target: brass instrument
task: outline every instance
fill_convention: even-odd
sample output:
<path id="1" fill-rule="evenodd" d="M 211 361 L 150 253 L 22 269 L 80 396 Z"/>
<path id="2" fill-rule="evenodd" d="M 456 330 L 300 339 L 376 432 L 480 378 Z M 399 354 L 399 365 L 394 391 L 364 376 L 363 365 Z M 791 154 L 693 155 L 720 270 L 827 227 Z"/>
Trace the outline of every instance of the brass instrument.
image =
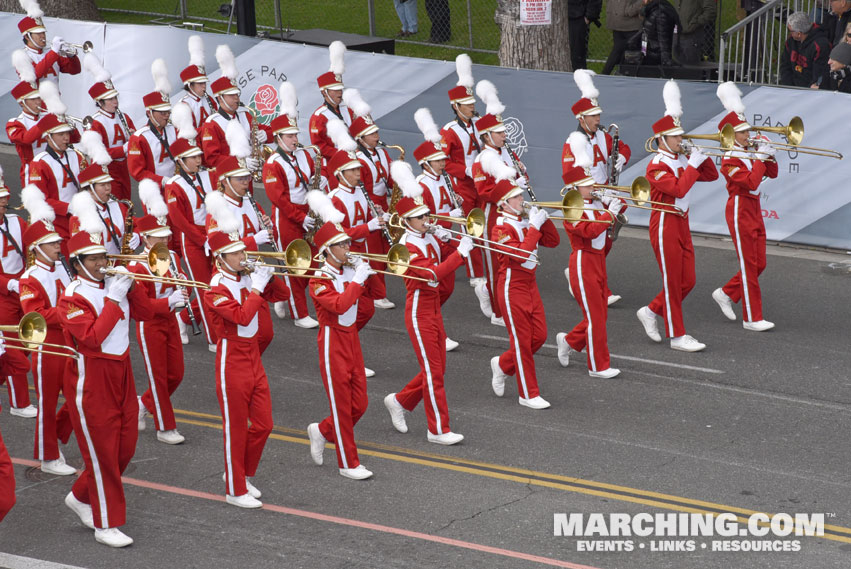
<path id="1" fill-rule="evenodd" d="M 151 275 L 139 274 L 130 272 L 120 271 L 115 268 L 101 268 L 99 273 L 109 276 L 126 276 L 134 280 L 153 282 L 177 287 L 178 286 L 197 288 L 204 290 L 208 290 L 211 288 L 209 284 L 198 281 L 193 281 L 179 278 L 163 277 L 156 275 Z"/>
<path id="2" fill-rule="evenodd" d="M 410 259 L 410 253 L 405 245 L 397 243 L 389 248 L 388 254 L 354 253 L 350 252 L 347 257 L 348 263 L 354 264 L 358 260 L 369 261 L 373 261 L 386 264 L 388 270 L 370 269 L 375 272 L 392 276 L 397 276 L 408 279 L 431 283 L 436 283 L 438 280 L 436 274 L 433 270 L 422 267 L 415 267 L 409 263 Z M 410 267 L 412 267 L 432 273 L 433 278 L 429 279 L 405 274 Z M 323 261 L 318 253 L 313 260 L 320 262 Z"/>
<path id="3" fill-rule="evenodd" d="M 310 246 L 306 240 L 300 239 L 294 239 L 287 247 L 286 251 L 282 253 L 278 252 L 244 251 L 248 259 L 240 264 L 250 270 L 257 266 L 265 266 L 284 270 L 274 272 L 273 274 L 293 277 L 326 279 L 331 280 L 335 277 L 325 275 L 315 274 L 323 272 L 323 269 L 311 267 L 312 261 Z M 263 262 L 263 257 L 271 257 L 277 259 L 284 259 L 285 265 L 267 263 Z M 313 271 L 314 274 L 306 274 Z"/>
<path id="4" fill-rule="evenodd" d="M 385 149 L 393 149 L 399 151 L 400 154 L 398 159 L 404 161 L 405 157 L 405 151 L 403 147 L 399 145 L 389 145 L 384 143 L 383 141 L 379 140 L 377 145 Z"/>
<path id="5" fill-rule="evenodd" d="M 90 129 L 93 122 L 93 118 L 87 115 L 81 119 L 72 115 L 66 114 L 59 118 L 61 120 L 75 122 L 83 126 L 84 129 Z"/>
<path id="6" fill-rule="evenodd" d="M 549 216 L 549 219 L 554 220 L 568 221 L 573 223 L 582 219 L 582 211 L 609 211 L 603 208 L 593 208 L 585 207 L 584 199 L 577 199 L 577 195 L 582 198 L 581 194 L 576 190 L 570 190 L 565 193 L 562 202 L 532 202 L 524 201 L 522 205 L 526 209 L 533 207 L 552 209 L 558 209 L 562 211 L 563 216 Z M 586 219 L 582 221 L 587 221 L 612 224 L 613 222 L 605 220 Z"/>
<path id="7" fill-rule="evenodd" d="M 262 164 L 275 152 L 270 146 L 260 144 L 258 139 L 259 123 L 259 118 L 257 112 L 239 101 L 238 106 L 246 109 L 251 114 L 252 118 L 250 130 L 250 141 L 252 150 L 251 157 L 258 161 L 261 165 L 261 169 L 252 172 L 252 178 L 254 182 L 262 182 Z"/>
<path id="8" fill-rule="evenodd" d="M 125 264 L 131 261 L 145 262 L 152 274 L 148 275 L 118 271 L 113 268 L 101 268 L 100 273 L 108 275 L 114 275 L 119 274 L 128 276 L 136 280 L 141 280 L 182 287 L 200 288 L 206 290 L 210 289 L 209 284 L 203 282 L 164 276 L 171 269 L 172 261 L 170 253 L 165 243 L 158 243 L 146 254 L 107 254 L 107 259 L 121 262 Z"/>
<path id="9" fill-rule="evenodd" d="M 93 51 L 93 43 L 87 40 L 82 44 L 78 44 L 63 42 L 60 48 L 59 55 L 66 57 L 74 57 L 77 53 L 76 49 L 79 49 L 86 53 Z"/>
<path id="10" fill-rule="evenodd" d="M 720 143 L 718 147 L 712 146 L 696 145 L 692 143 L 692 147 L 709 150 L 703 153 L 709 156 L 724 156 L 723 152 L 733 149 L 735 142 L 735 133 L 733 127 L 727 123 L 718 133 L 703 135 L 695 134 L 685 134 L 681 137 L 689 141 L 698 140 L 708 140 Z M 659 147 L 653 148 L 653 142 L 656 137 L 655 135 L 648 138 L 645 142 L 644 148 L 646 152 L 651 153 L 657 152 Z M 719 149 L 722 153 L 718 153 Z"/>
<path id="11" fill-rule="evenodd" d="M 634 202 L 631 207 L 674 214 L 682 217 L 686 214 L 682 209 L 674 205 L 663 202 L 650 200 L 650 182 L 643 176 L 639 176 L 633 182 L 630 187 L 598 184 L 593 185 L 594 188 L 611 190 L 623 193 L 629 193 L 631 196 L 622 196 L 619 198 Z M 592 190 L 592 195 L 599 197 L 598 192 Z M 651 207 L 654 205 L 664 207 Z M 645 204 L 653 204 L 649 206 Z"/>
<path id="12" fill-rule="evenodd" d="M 808 154 L 839 159 L 843 159 L 843 155 L 839 151 L 799 145 L 803 141 L 804 131 L 804 124 L 801 118 L 796 116 L 790 120 L 789 125 L 773 127 L 764 127 L 752 126 L 751 130 L 762 132 L 770 132 L 779 134 L 783 136 L 787 139 L 787 143 L 771 142 L 772 146 L 788 151 L 793 151 Z M 758 143 L 758 140 L 749 139 L 749 143 Z"/>
<path id="13" fill-rule="evenodd" d="M 130 245 L 133 235 L 134 220 L 133 209 L 133 203 L 129 200 L 120 200 L 111 194 L 108 199 L 112 199 L 127 206 L 127 212 L 124 221 L 124 232 L 122 236 L 121 249 L 121 255 L 129 255 L 132 251 Z M 126 262 L 122 263 L 126 265 Z"/>
<path id="14" fill-rule="evenodd" d="M 306 150 L 309 149 L 314 153 L 314 171 L 311 180 L 311 190 L 320 190 L 322 155 L 318 146 L 312 145 L 303 145 L 297 142 L 297 148 Z M 323 221 L 317 213 L 309 209 L 307 215 L 314 219 L 314 224 L 312 228 L 304 234 L 303 239 L 312 246 L 315 246 L 314 240 L 314 236 L 323 223 Z M 293 164 L 294 169 L 298 167 L 297 164 Z"/>
<path id="15" fill-rule="evenodd" d="M 45 318 L 37 312 L 29 312 L 23 316 L 18 325 L 6 325 L 0 326 L 0 332 L 15 332 L 20 337 L 2 337 L 2 341 L 6 343 L 6 348 L 51 355 L 76 358 L 80 354 L 75 350 L 62 344 L 48 343 L 44 341 L 47 335 L 47 324 Z M 43 346 L 67 350 L 66 352 L 42 350 Z M 9 345 L 8 342 L 20 342 L 22 345 Z"/>

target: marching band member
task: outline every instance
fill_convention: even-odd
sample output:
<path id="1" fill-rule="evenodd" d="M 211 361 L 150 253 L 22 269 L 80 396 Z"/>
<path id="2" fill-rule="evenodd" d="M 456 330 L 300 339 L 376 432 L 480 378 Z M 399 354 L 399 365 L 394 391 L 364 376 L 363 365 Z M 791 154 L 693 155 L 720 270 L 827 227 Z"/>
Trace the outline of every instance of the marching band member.
<path id="1" fill-rule="evenodd" d="M 23 316 L 20 298 L 20 279 L 26 267 L 26 255 L 24 251 L 23 235 L 27 225 L 18 215 L 8 212 L 10 193 L 0 169 L 0 234 L 2 234 L 2 250 L 0 250 L 0 325 L 17 325 Z M 0 383 L 5 382 L 9 393 L 10 414 L 31 419 L 37 416 L 37 408 L 30 403 L 26 372 L 0 377 Z M 8 359 L 14 360 L 26 357 L 20 350 L 13 350 L 11 354 L 6 354 Z M 17 334 L 12 332 L 0 333 L 0 338 L 5 334 L 17 339 Z M 23 364 L 20 362 L 13 367 L 24 368 Z"/>
<path id="2" fill-rule="evenodd" d="M 20 302 L 24 313 L 37 312 L 43 316 L 47 324 L 46 342 L 59 345 L 66 344 L 61 326 L 61 319 L 57 308 L 58 300 L 72 279 L 70 268 L 61 260 L 60 236 L 56 233 L 52 222 L 55 215 L 39 189 L 31 185 L 22 190 L 21 199 L 30 217 L 30 223 L 23 235 L 26 248 L 35 261 L 24 273 L 20 280 Z M 68 443 L 72 428 L 68 406 L 69 396 L 57 413 L 57 405 L 60 392 L 65 395 L 63 385 L 67 361 L 64 357 L 44 352 L 54 351 L 38 346 L 32 358 L 33 377 L 38 401 L 38 413 L 35 432 L 34 449 L 34 458 L 40 461 L 42 471 L 50 474 L 63 475 L 75 475 L 76 469 L 65 463 L 65 458 L 57 442 Z"/>
<path id="3" fill-rule="evenodd" d="M 566 368 L 572 354 L 587 349 L 587 364 L 590 376 L 596 378 L 613 378 L 621 372 L 618 368 L 611 368 L 606 329 L 608 298 L 607 273 L 605 260 L 607 244 L 610 240 L 607 234 L 610 224 L 594 221 L 613 221 L 625 207 L 623 200 L 604 194 L 592 194 L 593 184 L 597 183 L 593 175 L 593 157 L 587 153 L 587 135 L 576 130 L 568 138 L 573 166 L 562 175 L 565 185 L 574 187 L 583 196 L 585 207 L 582 216 L 575 222 L 564 221 L 564 227 L 569 237 L 572 249 L 568 270 L 570 287 L 583 315 L 583 320 L 568 333 L 558 333 L 556 337 L 559 363 Z"/>
<path id="4" fill-rule="evenodd" d="M 58 73 L 73 75 L 80 73 L 81 69 L 80 61 L 76 54 L 76 49 L 72 48 L 73 52 L 71 55 L 65 55 L 62 48 L 66 45 L 62 38 L 58 36 L 54 36 L 49 50 L 45 51 L 47 46 L 46 31 L 42 19 L 44 14 L 39 5 L 37 0 L 21 0 L 21 4 L 28 16 L 18 21 L 18 27 L 23 37 L 26 53 L 33 63 L 38 79 L 51 77 L 58 82 Z"/>
<path id="5" fill-rule="evenodd" d="M 758 278 L 766 266 L 766 233 L 761 211 L 759 186 L 765 178 L 776 178 L 778 174 L 778 165 L 774 157 L 776 150 L 767 139 L 762 139 L 752 148 L 748 147 L 751 126 L 745 119 L 741 93 L 733 82 L 719 84 L 717 94 L 728 113 L 719 123 L 719 130 L 729 124 L 735 131 L 735 147 L 725 154 L 720 170 L 726 179 L 729 196 L 725 212 L 728 226 L 739 262 L 740 270 L 724 286 L 713 291 L 712 296 L 726 317 L 731 320 L 737 319 L 731 305 L 742 300 L 744 330 L 765 331 L 773 328 L 774 324 L 763 319 L 761 293 Z"/>
<path id="6" fill-rule="evenodd" d="M 108 266 L 100 218 L 93 207 L 80 212 L 80 230 L 69 239 L 70 261 L 76 277 L 65 290 L 59 301 L 59 313 L 67 342 L 81 354 L 66 376 L 65 392 L 68 396 L 75 435 L 86 467 L 64 502 L 80 519 L 85 526 L 94 529 L 95 540 L 111 547 L 126 547 L 134 541 L 118 528 L 126 523 L 126 505 L 121 476 L 134 454 L 138 437 L 138 405 L 129 351 L 129 319 L 146 320 L 154 316 L 150 302 L 142 287 L 135 287 L 125 267 L 115 267 L 109 277 L 100 271 Z"/>
<path id="7" fill-rule="evenodd" d="M 462 199 L 461 207 L 465 216 L 477 205 L 477 194 L 473 178 L 472 166 L 481 149 L 480 136 L 472 119 L 476 116 L 475 105 L 476 100 L 473 94 L 474 80 L 472 74 L 472 62 L 468 54 L 460 54 L 456 58 L 457 85 L 447 92 L 455 117 L 443 127 L 440 134 L 445 144 L 444 150 L 447 155 L 446 171 L 454 178 L 455 191 Z M 467 258 L 466 266 L 470 284 L 473 288 L 486 284 L 483 267 L 482 252 L 475 248 Z M 482 310 L 486 317 L 490 318 L 492 310 L 486 287 L 475 289 Z"/>
<path id="8" fill-rule="evenodd" d="M 15 486 L 15 477 L 13 464 L 3 441 L 2 434 L 0 432 L 0 523 L 16 503 Z M 29 361 L 25 358 L 18 360 L 10 360 L 4 341 L 0 337 L 0 375 L 25 375 L 29 370 Z"/>
<path id="9" fill-rule="evenodd" d="M 307 195 L 321 167 L 298 142 L 297 99 L 295 88 L 291 82 L 284 81 L 279 88 L 281 114 L 272 121 L 271 128 L 277 148 L 269 157 L 263 166 L 263 180 L 266 193 L 272 205 L 272 215 L 278 232 L 277 249 L 283 252 L 294 239 L 300 239 L 315 228 L 315 218 L 309 214 Z M 309 315 L 307 303 L 307 279 L 297 278 L 291 279 L 285 275 L 284 280 L 290 290 L 289 309 L 295 326 L 308 329 L 317 327 L 319 323 Z M 286 318 L 286 303 L 277 303 L 274 308 L 279 318 Z M 327 186 L 327 180 L 319 178 L 319 187 Z M 315 254 L 315 247 L 311 246 L 311 252 Z"/>
<path id="10" fill-rule="evenodd" d="M 149 413 L 153 416 L 159 442 L 174 445 L 184 442 L 185 438 L 177 430 L 170 398 L 182 382 L 184 374 L 184 357 L 178 322 L 174 314 L 186 306 L 188 295 L 185 288 L 181 289 L 169 284 L 140 280 L 136 285 L 144 290 L 150 301 L 155 316 L 150 320 L 136 322 L 136 338 L 140 348 L 148 378 L 149 387 L 139 399 L 138 431 L 146 430 L 145 418 Z M 136 225 L 144 246 L 142 254 L 147 255 L 155 245 L 167 243 L 172 233 L 167 220 L 168 209 L 160 193 L 159 187 L 151 180 L 143 180 L 139 185 L 139 196 L 148 213 L 139 219 Z M 131 272 L 142 275 L 153 275 L 147 262 L 132 261 L 128 267 Z M 174 274 L 170 269 L 164 276 L 172 278 L 182 278 L 183 274 Z M 173 267 L 179 266 L 174 253 L 170 252 Z"/>
<path id="11" fill-rule="evenodd" d="M 177 140 L 171 144 L 170 151 L 176 163 L 176 173 L 166 184 L 165 193 L 168 209 L 168 217 L 171 224 L 178 230 L 181 253 L 191 280 L 208 283 L 212 275 L 213 262 L 206 243 L 206 229 L 207 213 L 205 203 L 206 196 L 215 190 L 216 185 L 211 171 L 202 168 L 202 150 L 196 143 L 197 132 L 192 122 L 191 111 L 187 105 L 176 105 L 172 114 L 172 122 L 178 130 Z M 203 301 L 197 302 L 193 300 L 192 307 L 193 313 L 199 317 L 204 326 L 209 351 L 215 352 L 216 341 L 215 332 L 209 321 L 207 310 Z M 205 292 L 198 289 L 197 294 L 201 299 Z"/>
<path id="12" fill-rule="evenodd" d="M 336 177 L 328 171 L 328 164 L 338 150 L 327 130 L 327 123 L 334 118 L 344 122 L 347 127 L 351 125 L 354 120 L 354 113 L 345 104 L 342 99 L 344 86 L 342 80 L 345 64 L 344 58 L 347 47 L 340 41 L 334 41 L 329 46 L 330 67 L 328 72 L 324 73 L 317 78 L 317 83 L 324 102 L 314 111 L 309 120 L 310 139 L 311 143 L 319 148 L 323 158 L 322 173 L 328 180 L 330 189 L 334 189 L 336 185 Z"/>
<path id="13" fill-rule="evenodd" d="M 462 441 L 464 437 L 450 429 L 448 406 L 444 384 L 447 338 L 441 313 L 440 283 L 449 278 L 454 279 L 455 270 L 464 263 L 464 258 L 474 247 L 470 237 L 463 237 L 457 249 L 449 245 L 449 233 L 439 228 L 435 234 L 429 233 L 428 215 L 430 210 L 423 200 L 423 189 L 417 182 L 408 165 L 403 160 L 392 163 L 392 173 L 404 196 L 396 203 L 396 211 L 407 228 L 398 242 L 407 247 L 410 254 L 410 264 L 415 265 L 405 274 L 430 280 L 427 282 L 406 278 L 405 324 L 420 367 L 419 373 L 398 393 L 389 393 L 383 401 L 390 414 L 393 425 L 398 431 L 404 433 L 408 431 L 403 411 L 412 411 L 423 399 L 428 428 L 427 441 L 443 445 L 452 445 Z M 441 236 L 445 239 L 440 243 L 435 235 Z"/>
<path id="14" fill-rule="evenodd" d="M 207 86 L 208 80 L 205 69 L 204 43 L 201 37 L 197 35 L 188 37 L 188 49 L 190 56 L 190 64 L 179 73 L 186 94 L 178 101 L 185 104 L 190 108 L 192 115 L 192 126 L 196 129 L 200 128 L 209 116 L 218 110 L 218 106 L 207 93 Z"/>
<path id="15" fill-rule="evenodd" d="M 168 123 L 172 107 L 169 100 L 171 85 L 168 79 L 168 72 L 164 60 L 158 59 L 152 63 L 151 69 L 156 89 L 142 98 L 148 123 L 131 135 L 128 146 L 127 161 L 130 173 L 137 182 L 143 179 L 150 179 L 164 187 L 174 172 L 174 159 L 170 152 L 170 146 L 176 139 L 176 128 Z"/>
<path id="16" fill-rule="evenodd" d="M 240 239 L 240 220 L 230 210 L 210 208 L 216 222 L 216 229 L 209 233 L 208 241 L 216 261 L 218 271 L 211 280 L 211 290 L 204 296 L 218 339 L 216 357 L 216 391 L 222 416 L 225 468 L 226 502 L 244 508 L 259 508 L 261 493 L 251 482 L 256 473 L 266 441 L 273 427 L 271 399 L 268 381 L 261 359 L 262 350 L 259 337 L 259 311 L 270 302 L 286 299 L 290 292 L 280 279 L 274 278 L 272 269 L 261 265 L 249 272 L 242 264 L 246 259 L 244 241 Z"/>
<path id="17" fill-rule="evenodd" d="M 80 139 L 80 134 L 64 119 L 67 108 L 60 99 L 56 85 L 48 81 L 43 81 L 39 87 L 42 101 L 47 105 L 48 113 L 42 116 L 37 125 L 40 133 L 47 141 L 44 151 L 37 154 L 26 169 L 26 183 L 36 185 L 45 196 L 48 204 L 54 209 L 56 216 L 54 223 L 56 231 L 63 239 L 63 247 L 67 247 L 67 240 L 70 236 L 68 207 L 73 195 L 80 190 L 78 175 L 87 165 L 85 158 L 81 153 L 70 147 L 70 143 Z"/>
<path id="18" fill-rule="evenodd" d="M 111 74 L 102 65 L 98 58 L 92 52 L 84 56 L 84 65 L 96 82 L 88 91 L 99 110 L 92 116 L 91 129 L 98 132 L 112 159 L 108 169 L 112 179 L 112 193 L 119 199 L 131 199 L 130 175 L 127 163 L 128 140 L 136 130 L 133 121 L 119 109 L 118 93 L 111 80 Z"/>
<path id="19" fill-rule="evenodd" d="M 647 178 L 651 185 L 651 200 L 670 204 L 671 208 L 665 211 L 655 210 L 651 212 L 649 229 L 651 242 L 662 274 L 663 288 L 650 304 L 639 309 L 636 314 L 648 336 L 655 342 L 662 342 L 656 319 L 659 315 L 664 319 L 666 336 L 670 337 L 671 349 L 690 352 L 703 350 L 705 345 L 686 333 L 682 313 L 682 302 L 695 284 L 695 259 L 688 218 L 689 192 L 697 181 L 713 181 L 719 177 L 713 161 L 697 148 L 693 149 L 688 157 L 683 155 L 682 136 L 684 132 L 680 123 L 682 108 L 679 88 L 672 79 L 664 85 L 663 96 L 666 107 L 666 115 L 652 125 L 658 147 L 657 154 L 647 166 Z M 684 213 L 679 215 L 674 208 Z"/>
<path id="20" fill-rule="evenodd" d="M 10 142 L 15 145 L 20 161 L 20 176 L 22 187 L 26 184 L 26 168 L 35 155 L 39 153 L 44 147 L 46 142 L 37 126 L 40 116 L 42 103 L 32 62 L 23 50 L 15 50 L 12 55 L 12 61 L 22 81 L 10 90 L 12 97 L 18 102 L 22 111 L 17 117 L 9 119 L 6 124 L 6 132 Z"/>
<path id="21" fill-rule="evenodd" d="M 511 177 L 517 171 L 503 164 L 501 170 L 494 175 L 496 182 L 491 195 L 498 205 L 500 214 L 493 229 L 492 239 L 502 246 L 511 247 L 510 256 L 502 252 L 498 253 L 499 269 L 499 279 L 496 288 L 509 335 L 510 348 L 501 355 L 491 359 L 492 387 L 496 396 L 503 397 L 505 380 L 516 373 L 520 405 L 538 410 L 550 407 L 550 403 L 540 396 L 535 369 L 534 355 L 546 341 L 547 329 L 544 310 L 536 280 L 537 252 L 539 245 L 552 248 L 558 246 L 560 237 L 546 210 L 533 207 L 526 219 L 523 206 L 523 190 Z M 517 259 L 517 248 L 530 252 L 525 260 Z"/>
<path id="22" fill-rule="evenodd" d="M 227 135 L 228 125 L 235 120 L 242 128 L 247 139 L 251 138 L 252 130 L 256 131 L 257 139 L 250 142 L 262 145 L 273 137 L 268 125 L 258 124 L 247 108 L 240 106 L 239 96 L 241 92 L 236 83 L 238 72 L 233 53 L 227 45 L 219 45 L 216 50 L 216 57 L 223 75 L 211 84 L 210 89 L 217 102 L 217 111 L 210 114 L 200 128 L 201 138 L 200 144 L 204 153 L 204 166 L 215 169 L 233 154 Z M 251 172 L 259 171 L 263 164 L 254 156 L 245 157 L 247 169 Z"/>
<path id="23" fill-rule="evenodd" d="M 593 82 L 594 71 L 581 69 L 574 72 L 574 80 L 582 96 L 571 108 L 578 122 L 577 131 L 585 136 L 587 154 L 592 157 L 591 175 L 596 184 L 610 184 L 608 168 L 608 161 L 613 158 L 614 142 L 612 136 L 600 128 L 602 110 L 597 101 L 599 93 Z M 613 166 L 616 172 L 621 172 L 631 157 L 631 150 L 625 142 L 618 141 L 618 155 Z M 575 165 L 571 146 L 567 140 L 563 146 L 562 159 L 562 169 L 565 176 Z M 607 231 L 606 257 L 610 251 L 617 233 Z M 622 296 L 614 294 L 607 290 L 607 304 L 611 305 L 620 300 Z M 570 281 L 568 267 L 564 272 Z"/>
<path id="24" fill-rule="evenodd" d="M 308 424 L 307 431 L 310 442 L 310 454 L 315 464 L 322 465 L 325 442 L 335 443 L 339 473 L 346 478 L 361 480 L 371 477 L 373 473 L 360 463 L 353 429 L 366 410 L 368 403 L 366 379 L 357 323 L 359 303 L 366 291 L 366 282 L 374 273 L 367 262 L 358 262 L 352 267 L 347 258 L 352 240 L 340 223 L 342 214 L 326 204 L 315 209 L 325 222 L 315 234 L 314 239 L 325 259 L 322 272 L 333 277 L 332 281 L 311 279 L 309 284 L 312 298 L 316 306 L 319 323 L 318 346 L 320 372 L 329 402 L 330 415 L 318 423 Z M 336 156 L 329 165 L 329 171 L 336 172 Z M 316 198 L 309 197 L 313 205 Z"/>

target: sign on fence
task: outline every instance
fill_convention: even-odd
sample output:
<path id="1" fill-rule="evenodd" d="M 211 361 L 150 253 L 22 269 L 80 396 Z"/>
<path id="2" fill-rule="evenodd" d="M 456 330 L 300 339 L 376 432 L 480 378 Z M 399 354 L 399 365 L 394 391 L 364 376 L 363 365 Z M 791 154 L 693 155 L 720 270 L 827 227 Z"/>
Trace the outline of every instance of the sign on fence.
<path id="1" fill-rule="evenodd" d="M 552 7 L 552 0 L 521 0 L 520 5 L 520 25 L 549 25 L 553 22 L 551 13 Z"/>

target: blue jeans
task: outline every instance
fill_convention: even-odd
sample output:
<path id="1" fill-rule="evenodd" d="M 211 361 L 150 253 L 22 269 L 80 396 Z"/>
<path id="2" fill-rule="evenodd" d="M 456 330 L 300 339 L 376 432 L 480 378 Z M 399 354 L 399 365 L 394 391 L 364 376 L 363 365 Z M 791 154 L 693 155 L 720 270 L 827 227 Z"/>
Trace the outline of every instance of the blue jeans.
<path id="1" fill-rule="evenodd" d="M 417 16 L 417 0 L 394 0 L 394 5 L 402 26 L 402 31 L 410 33 L 416 33 L 418 25 Z"/>

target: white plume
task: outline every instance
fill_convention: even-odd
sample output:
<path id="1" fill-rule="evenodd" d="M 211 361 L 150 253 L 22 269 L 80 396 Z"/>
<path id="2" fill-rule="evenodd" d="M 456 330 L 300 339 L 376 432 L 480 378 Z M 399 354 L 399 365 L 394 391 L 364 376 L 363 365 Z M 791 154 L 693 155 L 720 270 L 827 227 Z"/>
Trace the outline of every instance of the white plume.
<path id="1" fill-rule="evenodd" d="M 594 86 L 593 79 L 595 72 L 585 69 L 579 69 L 574 72 L 574 80 L 581 93 L 583 98 L 594 99 L 599 97 L 599 90 Z"/>
<path id="2" fill-rule="evenodd" d="M 329 45 L 330 71 L 337 75 L 343 75 L 345 67 L 345 62 L 344 60 L 347 49 L 344 43 L 340 41 L 334 41 Z"/>
<path id="3" fill-rule="evenodd" d="M 728 81 L 719 85 L 716 92 L 717 95 L 725 109 L 729 112 L 734 112 L 738 114 L 743 114 L 745 111 L 745 107 L 741 98 L 742 93 L 733 81 Z"/>
<path id="4" fill-rule="evenodd" d="M 55 82 L 47 80 L 42 80 L 39 85 L 39 94 L 46 108 L 48 113 L 59 115 L 65 115 L 67 111 L 67 106 L 61 101 L 58 88 Z"/>
<path id="5" fill-rule="evenodd" d="M 198 35 L 193 35 L 188 38 L 188 49 L 190 56 L 189 64 L 203 67 L 205 64 L 204 44 L 202 38 Z"/>
<path id="6" fill-rule="evenodd" d="M 82 153 L 88 157 L 90 161 L 101 166 L 105 166 L 113 161 L 103 142 L 101 135 L 96 130 L 87 130 L 82 133 L 80 142 L 75 145 Z"/>
<path id="7" fill-rule="evenodd" d="M 21 81 L 31 83 L 36 81 L 36 75 L 32 61 L 27 54 L 24 49 L 19 49 L 12 52 L 12 63 L 17 72 L 20 77 Z"/>
<path id="8" fill-rule="evenodd" d="M 52 207 L 47 203 L 44 195 L 38 187 L 32 184 L 30 184 L 23 188 L 21 195 L 22 204 L 29 214 L 29 222 L 34 223 L 38 221 L 47 221 L 52 222 L 55 218 L 55 213 Z"/>
<path id="9" fill-rule="evenodd" d="M 219 231 L 226 233 L 238 232 L 240 225 L 240 219 L 231 211 L 223 194 L 218 191 L 212 191 L 207 193 L 205 200 L 206 212 L 211 215 L 216 224 Z"/>
<path id="10" fill-rule="evenodd" d="M 162 196 L 159 184 L 150 179 L 146 179 L 140 180 L 138 188 L 140 199 L 144 205 L 146 212 L 155 217 L 162 217 L 168 215 L 168 208 Z"/>
<path id="11" fill-rule="evenodd" d="M 181 102 L 173 106 L 170 119 L 173 125 L 178 131 L 178 137 L 185 139 L 192 140 L 197 137 L 197 131 L 193 124 L 193 117 L 191 108 L 185 103 Z"/>
<path id="12" fill-rule="evenodd" d="M 285 114 L 292 117 L 297 117 L 297 111 L 298 99 L 295 85 L 289 81 L 285 81 L 281 83 L 279 91 L 280 110 L 281 114 Z"/>
<path id="13" fill-rule="evenodd" d="M 327 132 L 332 141 L 337 149 L 352 152 L 356 151 L 357 145 L 350 134 L 347 126 L 341 120 L 334 118 L 327 122 Z"/>
<path id="14" fill-rule="evenodd" d="M 481 80 L 476 87 L 476 94 L 486 105 L 486 114 L 498 115 L 505 111 L 505 107 L 500 101 L 498 97 L 498 92 L 494 84 L 486 80 Z"/>
<path id="15" fill-rule="evenodd" d="M 515 180 L 518 174 L 515 168 L 507 165 L 503 161 L 500 156 L 493 152 L 482 152 L 480 155 L 480 162 L 484 172 L 495 178 L 496 181 L 507 180 Z"/>
<path id="16" fill-rule="evenodd" d="M 88 73 L 92 76 L 95 83 L 101 83 L 110 80 L 112 76 L 110 72 L 104 68 L 100 60 L 92 51 L 84 55 L 83 65 Z"/>
<path id="17" fill-rule="evenodd" d="M 238 119 L 234 118 L 229 121 L 226 130 L 226 141 L 229 147 L 231 155 L 240 158 L 248 158 L 252 153 L 251 145 L 248 137 Z"/>
<path id="18" fill-rule="evenodd" d="M 324 222 L 341 223 L 344 219 L 344 214 L 335 207 L 331 199 L 323 192 L 319 190 L 312 190 L 307 193 L 307 202 L 311 211 L 315 212 Z"/>
<path id="19" fill-rule="evenodd" d="M 72 198 L 69 205 L 69 210 L 73 215 L 77 217 L 80 225 L 79 230 L 92 234 L 101 234 L 104 226 L 91 193 L 86 191 L 82 191 L 76 193 Z"/>
<path id="20" fill-rule="evenodd" d="M 396 160 L 390 163 L 390 170 L 392 179 L 398 186 L 404 197 L 415 198 L 421 196 L 423 192 L 422 187 L 416 180 L 411 167 L 407 162 L 400 160 Z"/>
<path id="21" fill-rule="evenodd" d="M 574 166 L 585 168 L 590 168 L 592 165 L 592 157 L 587 153 L 588 138 L 584 133 L 577 131 L 573 131 L 569 136 L 567 140 L 570 150 L 570 151 L 574 158 Z"/>
<path id="22" fill-rule="evenodd" d="M 343 91 L 343 103 L 350 108 L 357 117 L 366 117 L 371 115 L 371 107 L 363 98 L 357 89 L 352 88 L 348 88 Z"/>
<path id="23" fill-rule="evenodd" d="M 170 95 L 172 91 L 172 86 L 168 78 L 168 70 L 164 59 L 158 58 L 152 62 L 151 71 L 155 86 L 155 90 L 166 95 Z"/>
<path id="24" fill-rule="evenodd" d="M 472 89 L 474 85 L 474 80 L 472 72 L 472 61 L 468 54 L 461 54 L 456 57 L 456 70 L 458 77 L 457 85 L 467 87 L 468 89 Z"/>
<path id="25" fill-rule="evenodd" d="M 41 9 L 37 0 L 20 0 L 20 4 L 22 8 L 27 14 L 30 18 L 38 18 L 43 17 L 44 13 Z"/>
<path id="26" fill-rule="evenodd" d="M 238 74 L 234 54 L 228 45 L 222 44 L 216 47 L 215 55 L 223 76 L 235 81 Z"/>
<path id="27" fill-rule="evenodd" d="M 425 140 L 430 142 L 439 143 L 441 139 L 441 136 L 438 128 L 429 109 L 427 108 L 420 108 L 415 113 L 414 117 L 418 128 L 422 133 Z"/>
<path id="28" fill-rule="evenodd" d="M 666 108 L 665 115 L 671 116 L 677 118 L 681 117 L 683 113 L 680 90 L 678 86 L 673 79 L 672 79 L 665 83 L 663 90 L 663 98 Z"/>

